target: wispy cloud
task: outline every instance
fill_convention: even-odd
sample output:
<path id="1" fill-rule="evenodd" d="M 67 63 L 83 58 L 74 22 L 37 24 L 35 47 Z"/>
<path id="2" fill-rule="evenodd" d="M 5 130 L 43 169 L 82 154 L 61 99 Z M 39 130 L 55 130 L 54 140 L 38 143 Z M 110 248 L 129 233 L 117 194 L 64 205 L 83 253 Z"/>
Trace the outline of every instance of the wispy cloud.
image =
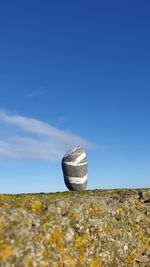
<path id="1" fill-rule="evenodd" d="M 2 130 L 0 137 L 0 159 L 27 159 L 50 160 L 57 160 L 69 149 L 77 145 L 81 145 L 87 148 L 92 146 L 92 144 L 83 138 L 77 135 L 70 132 L 64 131 L 52 126 L 52 125 L 43 121 L 38 120 L 34 118 L 28 118 L 23 116 L 10 114 L 4 111 L 0 111 L 0 122 Z"/>
<path id="2" fill-rule="evenodd" d="M 31 98 L 43 96 L 47 93 L 47 90 L 44 88 L 41 87 L 37 89 L 32 91 L 26 95 L 26 97 Z"/>

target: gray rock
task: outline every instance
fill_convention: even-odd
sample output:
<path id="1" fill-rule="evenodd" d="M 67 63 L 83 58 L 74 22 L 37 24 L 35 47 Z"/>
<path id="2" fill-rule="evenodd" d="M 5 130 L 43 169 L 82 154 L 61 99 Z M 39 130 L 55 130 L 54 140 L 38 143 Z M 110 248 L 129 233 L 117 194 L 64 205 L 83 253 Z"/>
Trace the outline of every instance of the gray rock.
<path id="1" fill-rule="evenodd" d="M 85 190 L 87 185 L 87 168 L 88 170 L 87 158 L 86 154 L 81 146 L 78 146 L 73 149 L 66 154 L 64 156 L 62 160 L 62 167 L 64 178 L 65 183 L 68 189 L 71 190 L 76 191 L 81 190 Z"/>
<path id="2" fill-rule="evenodd" d="M 65 238 L 67 242 L 72 242 L 75 234 L 74 233 L 73 229 L 69 228 L 66 234 L 66 238 Z"/>

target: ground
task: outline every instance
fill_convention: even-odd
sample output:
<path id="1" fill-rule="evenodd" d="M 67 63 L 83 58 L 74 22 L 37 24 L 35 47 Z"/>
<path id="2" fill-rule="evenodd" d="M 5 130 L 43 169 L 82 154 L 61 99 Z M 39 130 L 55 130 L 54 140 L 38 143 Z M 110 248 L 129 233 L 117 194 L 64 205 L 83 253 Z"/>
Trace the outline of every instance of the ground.
<path id="1" fill-rule="evenodd" d="M 29 194 L 9 195 L 0 194 L 0 267 L 85 267 L 125 267 L 129 266 L 146 267 L 150 266 L 150 189 L 117 189 L 115 190 L 91 190 L 75 192 Z"/>

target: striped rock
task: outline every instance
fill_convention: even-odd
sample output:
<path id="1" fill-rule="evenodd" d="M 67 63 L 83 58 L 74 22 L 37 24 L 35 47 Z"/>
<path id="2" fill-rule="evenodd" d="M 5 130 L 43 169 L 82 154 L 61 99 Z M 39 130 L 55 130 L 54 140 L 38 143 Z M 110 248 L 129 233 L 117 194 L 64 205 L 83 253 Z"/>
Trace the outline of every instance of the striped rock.
<path id="1" fill-rule="evenodd" d="M 62 159 L 62 167 L 64 178 L 65 183 L 68 189 L 71 190 L 75 191 L 80 190 L 85 190 L 87 185 L 87 157 L 82 147 L 78 146 L 73 149 L 66 154 L 64 156 Z"/>

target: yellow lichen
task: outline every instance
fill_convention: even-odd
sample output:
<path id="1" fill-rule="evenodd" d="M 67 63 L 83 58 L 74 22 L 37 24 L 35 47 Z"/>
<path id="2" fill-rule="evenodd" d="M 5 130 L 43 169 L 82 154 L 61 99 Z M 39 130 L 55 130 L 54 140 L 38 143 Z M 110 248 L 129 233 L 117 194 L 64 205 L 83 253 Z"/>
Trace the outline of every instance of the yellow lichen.
<path id="1" fill-rule="evenodd" d="M 85 254 L 83 253 L 79 255 L 79 264 L 84 267 L 85 265 Z"/>
<path id="2" fill-rule="evenodd" d="M 12 254 L 12 248 L 8 245 L 4 243 L 1 243 L 0 246 L 0 260 L 4 260 L 11 256 Z"/>
<path id="3" fill-rule="evenodd" d="M 24 262 L 25 262 L 25 266 L 30 267 L 34 267 L 34 263 L 31 259 L 27 258 L 26 258 Z"/>
<path id="4" fill-rule="evenodd" d="M 64 236 L 62 232 L 62 230 L 60 226 L 56 227 L 55 229 L 51 234 L 51 241 L 55 243 L 59 243 L 60 240 L 63 240 Z"/>
<path id="5" fill-rule="evenodd" d="M 39 242 L 42 240 L 43 240 L 43 236 L 40 232 L 37 236 L 36 234 L 35 240 Z"/>
<path id="6" fill-rule="evenodd" d="M 136 230 L 138 231 L 140 228 L 139 224 L 136 224 Z"/>
<path id="7" fill-rule="evenodd" d="M 78 254 L 82 253 L 85 253 L 86 248 L 89 242 L 88 238 L 89 237 L 85 234 L 81 236 L 77 234 L 75 238 L 75 242 L 74 246 L 75 244 L 75 249 L 80 253 Z"/>
<path id="8" fill-rule="evenodd" d="M 93 202 L 90 204 L 90 210 L 92 214 L 92 215 L 96 215 L 99 211 L 99 209 L 96 204 L 97 203 Z"/>
<path id="9" fill-rule="evenodd" d="M 102 259 L 98 256 L 94 256 L 94 258 L 92 259 L 90 263 L 90 267 L 102 267 Z"/>
<path id="10" fill-rule="evenodd" d="M 140 201 L 136 201 L 135 204 L 136 209 L 141 210 L 142 206 L 141 202 Z"/>
<path id="11" fill-rule="evenodd" d="M 46 259 L 50 258 L 51 254 L 50 250 L 44 248 L 42 251 L 42 255 L 44 259 Z"/>
<path id="12" fill-rule="evenodd" d="M 68 257 L 66 267 L 76 267 L 76 264 L 74 259 L 70 257 Z"/>
<path id="13" fill-rule="evenodd" d="M 120 206 L 117 210 L 117 214 L 118 212 L 119 214 L 123 212 L 123 210 Z"/>
<path id="14" fill-rule="evenodd" d="M 45 222 L 43 225 L 43 226 L 45 230 L 49 229 L 49 228 L 51 225 L 51 223 L 49 222 Z"/>
<path id="15" fill-rule="evenodd" d="M 11 199 L 10 195 L 1 195 L 1 199 L 4 200 L 10 200 Z"/>
<path id="16" fill-rule="evenodd" d="M 140 234 L 139 239 L 140 240 L 140 244 L 143 249 L 150 250 L 150 242 L 149 238 L 145 236 L 142 234 Z"/>
<path id="17" fill-rule="evenodd" d="M 129 256 L 128 257 L 128 263 L 131 264 L 134 262 L 136 255 L 137 257 L 137 253 L 136 249 L 133 249 L 133 250 Z"/>
<path id="18" fill-rule="evenodd" d="M 41 211 L 42 207 L 42 203 L 40 201 L 36 200 L 32 202 L 31 207 L 33 212 L 37 212 Z"/>
<path id="19" fill-rule="evenodd" d="M 73 212 L 72 212 L 70 216 L 71 222 L 73 224 L 77 223 L 77 222 L 79 219 L 79 213 L 75 211 Z"/>
<path id="20" fill-rule="evenodd" d="M 60 261 L 56 263 L 56 267 L 76 267 L 77 266 L 75 260 L 71 257 L 67 255 L 67 257 L 62 259 L 60 259 Z"/>
<path id="21" fill-rule="evenodd" d="M 21 208 L 25 208 L 25 206 L 26 202 L 22 199 L 21 199 L 18 204 L 19 207 Z"/>
<path id="22" fill-rule="evenodd" d="M 66 254 L 66 247 L 64 245 L 64 234 L 60 226 L 56 227 L 54 231 L 51 234 L 45 241 L 44 239 L 44 244 L 47 245 L 52 245 L 56 251 L 58 251 L 61 257 L 64 257 Z"/>

